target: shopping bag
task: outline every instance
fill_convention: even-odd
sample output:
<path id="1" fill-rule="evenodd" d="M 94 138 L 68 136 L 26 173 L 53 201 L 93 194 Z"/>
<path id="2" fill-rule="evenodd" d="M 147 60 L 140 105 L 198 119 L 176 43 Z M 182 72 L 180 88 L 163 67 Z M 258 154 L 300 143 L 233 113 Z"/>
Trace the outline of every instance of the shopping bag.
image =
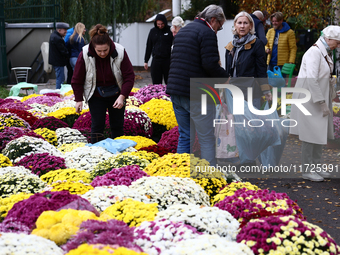
<path id="1" fill-rule="evenodd" d="M 282 75 L 280 68 L 277 66 L 276 66 L 272 69 L 275 71 L 268 70 L 267 72 L 268 78 L 268 82 L 272 87 L 276 87 L 280 88 L 285 86 L 286 82 Z"/>
<path id="2" fill-rule="evenodd" d="M 216 124 L 215 128 L 216 146 L 216 158 L 231 158 L 238 157 L 238 150 L 236 144 L 235 130 L 234 126 L 231 126 L 231 122 L 233 121 L 233 115 L 229 113 L 228 108 L 226 104 L 222 104 L 222 106 L 218 104 L 217 115 L 217 119 L 223 119 L 227 120 L 227 123 Z"/>
<path id="3" fill-rule="evenodd" d="M 244 125 L 240 124 L 235 125 L 235 134 L 237 147 L 240 160 L 240 163 L 244 163 L 255 160 L 258 156 L 270 146 L 284 145 L 281 139 L 280 134 L 283 128 L 280 121 L 273 121 L 274 124 L 269 120 L 274 119 L 278 119 L 277 112 L 267 115 L 258 115 L 254 114 L 250 111 L 248 107 L 248 103 L 244 101 L 244 115 L 233 115 L 234 121 L 236 123 L 244 123 Z M 233 111 L 233 99 L 232 94 L 229 89 L 225 89 L 225 101 L 227 105 L 228 110 L 232 115 Z M 264 123 L 262 127 L 253 127 L 247 124 L 249 120 L 255 120 L 255 119 Z M 265 110 L 268 106 L 266 104 Z M 276 127 L 272 127 L 273 124 Z"/>

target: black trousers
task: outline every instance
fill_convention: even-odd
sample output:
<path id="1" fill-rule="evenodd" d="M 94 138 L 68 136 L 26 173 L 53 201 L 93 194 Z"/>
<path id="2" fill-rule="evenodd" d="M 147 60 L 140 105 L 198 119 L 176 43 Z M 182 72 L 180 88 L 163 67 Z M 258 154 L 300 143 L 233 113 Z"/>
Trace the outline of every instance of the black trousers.
<path id="1" fill-rule="evenodd" d="M 69 60 L 67 63 L 67 84 L 71 84 L 71 80 L 73 75 L 73 68 L 71 66 Z"/>
<path id="2" fill-rule="evenodd" d="M 170 63 L 170 58 L 153 58 L 151 66 L 151 75 L 153 84 L 162 84 L 162 80 L 164 77 L 164 83 L 167 84 L 168 77 L 169 73 Z"/>
<path id="3" fill-rule="evenodd" d="M 109 114 L 109 119 L 111 134 L 111 138 L 113 139 L 120 136 L 124 135 L 124 131 L 123 128 L 124 124 L 124 120 L 125 106 L 120 109 L 117 109 L 112 107 L 115 101 L 117 100 L 118 96 L 105 98 L 99 97 L 92 97 L 89 101 L 89 108 L 91 115 L 91 122 L 92 120 L 91 129 L 91 142 L 92 144 L 104 139 L 103 133 L 105 126 L 106 114 L 107 110 Z"/>

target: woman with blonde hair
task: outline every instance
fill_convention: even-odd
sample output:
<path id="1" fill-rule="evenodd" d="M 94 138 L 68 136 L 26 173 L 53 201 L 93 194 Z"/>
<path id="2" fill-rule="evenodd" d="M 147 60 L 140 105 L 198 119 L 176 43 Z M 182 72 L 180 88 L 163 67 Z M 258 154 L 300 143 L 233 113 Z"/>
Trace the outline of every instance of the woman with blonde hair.
<path id="1" fill-rule="evenodd" d="M 254 107 L 260 110 L 262 94 L 266 97 L 267 101 L 271 101 L 272 97 L 268 83 L 267 75 L 266 56 L 264 45 L 262 41 L 255 36 L 255 28 L 253 18 L 246 12 L 242 11 L 235 16 L 234 21 L 234 27 L 232 31 L 234 35 L 232 41 L 225 47 L 226 49 L 225 56 L 226 70 L 230 78 L 231 78 L 230 83 L 239 87 L 242 91 L 247 101 L 247 93 L 250 86 L 253 90 L 252 103 Z M 240 165 L 247 166 L 257 165 L 255 160 L 247 160 Z"/>
<path id="2" fill-rule="evenodd" d="M 71 35 L 69 40 L 67 41 L 66 45 L 69 51 L 70 57 L 70 64 L 73 70 L 74 70 L 75 65 L 78 57 L 81 51 L 83 46 L 85 46 L 85 39 L 83 35 L 85 34 L 86 30 L 85 25 L 82 23 L 80 22 L 75 25 L 75 26 L 73 34 Z"/>
<path id="3" fill-rule="evenodd" d="M 171 31 L 173 35 L 174 37 L 184 25 L 184 22 L 182 18 L 178 16 L 176 16 L 172 21 Z"/>
<path id="4" fill-rule="evenodd" d="M 246 12 L 242 11 L 235 16 L 234 21 L 234 27 L 232 31 L 234 35 L 232 40 L 226 47 L 225 60 L 227 72 L 231 78 L 237 78 L 244 77 L 257 78 L 255 79 L 249 79 L 239 86 L 247 99 L 247 87 L 253 87 L 253 105 L 259 109 L 261 105 L 261 98 L 263 94 L 269 102 L 271 99 L 270 85 L 269 87 L 267 77 L 266 55 L 263 42 L 255 36 L 255 28 L 253 18 Z"/>
<path id="5" fill-rule="evenodd" d="M 74 92 L 76 104 L 75 106 L 77 114 L 82 111 L 83 104 L 83 100 L 88 103 L 91 116 L 91 143 L 95 143 L 105 138 L 101 135 L 99 138 L 97 134 L 103 134 L 105 126 L 106 114 L 108 110 L 111 133 L 111 139 L 124 135 L 123 125 L 124 127 L 125 100 L 129 95 L 134 83 L 135 74 L 131 63 L 125 49 L 122 45 L 113 42 L 110 38 L 106 27 L 100 24 L 98 24 L 91 29 L 89 33 L 91 40 L 89 44 L 83 47 L 76 63 L 71 83 Z"/>

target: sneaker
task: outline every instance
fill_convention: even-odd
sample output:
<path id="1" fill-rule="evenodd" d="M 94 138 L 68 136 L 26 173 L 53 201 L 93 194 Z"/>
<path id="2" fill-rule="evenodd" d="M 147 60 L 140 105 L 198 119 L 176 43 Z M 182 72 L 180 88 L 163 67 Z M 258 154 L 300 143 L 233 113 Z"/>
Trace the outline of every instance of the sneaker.
<path id="1" fill-rule="evenodd" d="M 318 174 L 314 172 L 310 172 L 312 173 L 303 173 L 302 176 L 303 179 L 307 179 L 311 181 L 320 182 L 324 180 L 324 178 Z"/>
<path id="2" fill-rule="evenodd" d="M 331 178 L 331 174 L 328 172 L 326 172 L 322 170 L 318 171 L 315 172 L 320 176 L 324 178 Z"/>

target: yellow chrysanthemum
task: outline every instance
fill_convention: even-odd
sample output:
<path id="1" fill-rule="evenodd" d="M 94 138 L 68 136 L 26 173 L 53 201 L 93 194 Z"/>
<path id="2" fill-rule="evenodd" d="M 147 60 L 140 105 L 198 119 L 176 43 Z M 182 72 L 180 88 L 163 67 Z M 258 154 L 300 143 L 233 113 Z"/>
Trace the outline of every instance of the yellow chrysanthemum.
<path id="1" fill-rule="evenodd" d="M 169 101 L 161 99 L 153 99 L 140 106 L 141 109 L 147 113 L 153 123 L 155 123 L 166 126 L 167 130 L 169 130 L 173 128 L 178 125 L 171 101 Z"/>
<path id="2" fill-rule="evenodd" d="M 249 190 L 259 190 L 258 186 L 254 185 L 249 182 L 232 182 L 219 191 L 217 195 L 214 196 L 212 204 L 215 204 L 223 200 L 226 196 L 230 196 L 234 195 L 235 192 L 240 189 L 245 188 Z"/>
<path id="3" fill-rule="evenodd" d="M 40 179 L 45 182 L 49 184 L 52 184 L 53 182 L 66 180 L 71 181 L 75 181 L 75 182 L 79 181 L 83 181 L 85 183 L 91 183 L 90 174 L 85 171 L 86 170 L 68 169 L 61 169 L 57 170 L 51 171 L 41 176 Z"/>
<path id="4" fill-rule="evenodd" d="M 79 147 L 85 147 L 86 144 L 84 143 L 72 143 L 68 144 L 62 144 L 59 148 L 58 146 L 58 150 L 62 152 L 63 153 L 69 152 L 74 150 L 75 149 Z"/>
<path id="5" fill-rule="evenodd" d="M 75 249 L 71 250 L 67 253 L 64 255 L 113 255 L 111 254 L 118 255 L 148 255 L 145 253 L 141 252 L 141 253 L 128 249 L 124 247 L 114 248 L 100 244 L 91 245 L 89 244 L 82 244 Z"/>
<path id="6" fill-rule="evenodd" d="M 7 215 L 9 210 L 14 206 L 14 204 L 20 201 L 27 199 L 34 194 L 18 193 L 20 194 L 15 194 L 10 196 L 6 198 L 0 198 L 0 220 L 4 219 Z"/>
<path id="7" fill-rule="evenodd" d="M 44 139 L 52 145 L 57 147 L 58 143 L 57 139 L 56 132 L 47 128 L 39 128 L 34 130 L 35 133 L 42 136 Z"/>
<path id="8" fill-rule="evenodd" d="M 41 94 L 32 94 L 27 96 L 26 96 L 21 99 L 21 102 L 23 102 L 31 98 L 42 96 L 45 96 Z"/>
<path id="9" fill-rule="evenodd" d="M 53 187 L 52 191 L 62 191 L 64 190 L 69 191 L 70 194 L 76 194 L 80 195 L 84 194 L 90 190 L 91 190 L 95 189 L 89 184 L 86 184 L 79 181 L 75 182 L 74 181 L 64 180 L 65 181 L 60 181 L 54 182 L 50 185 Z"/>
<path id="10" fill-rule="evenodd" d="M 12 162 L 11 161 L 8 157 L 3 155 L 4 154 L 0 154 L 0 168 L 11 166 L 13 166 Z"/>
<path id="11" fill-rule="evenodd" d="M 79 229 L 80 224 L 85 221 L 90 219 L 97 220 L 98 218 L 95 214 L 89 211 L 84 210 L 80 211 L 80 210 L 67 209 L 65 210 L 60 210 L 59 212 L 51 211 L 44 211 L 39 217 L 36 222 L 36 229 L 32 230 L 32 234 L 40 236 L 53 241 L 58 245 L 64 244 L 70 237 L 76 233 Z"/>
<path id="12" fill-rule="evenodd" d="M 157 153 L 144 151 L 138 151 L 136 152 L 125 152 L 121 154 L 124 155 L 131 155 L 139 157 L 139 158 L 148 160 L 149 162 L 153 162 L 152 161 L 159 158 L 159 155 Z"/>
<path id="13" fill-rule="evenodd" d="M 120 139 L 126 139 L 135 141 L 138 144 L 135 147 L 137 150 L 141 148 L 150 146 L 154 145 L 158 145 L 154 141 L 148 138 L 140 136 L 122 136 L 115 138 L 115 140 Z"/>
<path id="14" fill-rule="evenodd" d="M 153 221 L 158 212 L 157 203 L 148 204 L 141 202 L 133 200 L 129 198 L 120 202 L 117 202 L 113 205 L 109 207 L 102 212 L 101 217 L 106 217 L 106 215 L 114 219 L 120 220 L 125 222 L 130 226 L 139 226 L 142 222 L 147 221 Z"/>
<path id="15" fill-rule="evenodd" d="M 219 190 L 225 186 L 227 185 L 227 181 L 225 179 L 221 178 L 201 178 L 197 179 L 194 179 L 194 181 L 202 187 L 209 196 L 210 198 L 210 202 L 213 206 L 215 194 L 218 194 Z"/>

